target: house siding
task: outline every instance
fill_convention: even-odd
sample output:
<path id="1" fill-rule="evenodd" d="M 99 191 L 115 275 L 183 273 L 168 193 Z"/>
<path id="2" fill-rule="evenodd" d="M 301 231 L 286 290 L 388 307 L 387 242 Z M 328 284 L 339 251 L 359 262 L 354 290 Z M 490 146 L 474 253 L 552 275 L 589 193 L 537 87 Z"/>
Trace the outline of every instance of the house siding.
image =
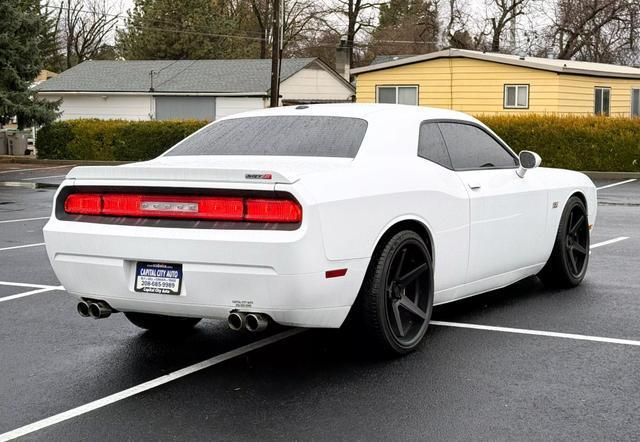
<path id="1" fill-rule="evenodd" d="M 594 114 L 595 92 L 595 87 L 607 87 L 611 88 L 611 101 L 610 116 L 630 116 L 631 112 L 631 90 L 634 88 L 640 88 L 640 80 L 633 80 L 602 77 L 597 77 L 570 75 L 560 75 L 560 113 L 566 113 L 590 115 Z"/>
<path id="2" fill-rule="evenodd" d="M 246 111 L 261 109 L 265 107 L 265 101 L 263 98 L 255 97 L 216 97 L 215 107 L 216 111 L 216 119 L 222 118 L 227 116 Z"/>
<path id="3" fill-rule="evenodd" d="M 51 101 L 55 101 L 62 98 L 62 103 L 60 107 L 61 114 L 60 119 L 64 120 L 90 118 L 107 119 L 138 120 L 150 120 L 153 113 L 151 96 L 141 95 L 111 95 L 107 94 L 103 95 L 65 94 L 57 95 L 41 94 L 41 96 Z"/>
<path id="4" fill-rule="evenodd" d="M 572 113 L 590 115 L 594 114 L 594 91 L 596 86 L 611 87 L 611 115 L 620 116 L 629 116 L 631 104 L 631 88 L 640 87 L 640 80 L 633 80 L 560 74 L 554 72 L 481 60 L 460 57 L 436 59 L 358 74 L 356 80 L 356 101 L 360 103 L 372 103 L 376 101 L 376 87 L 384 85 L 417 85 L 419 89 L 419 105 L 451 109 L 473 114 L 562 113 Z M 529 84 L 529 109 L 504 109 L 504 84 Z"/>
<path id="5" fill-rule="evenodd" d="M 282 82 L 280 86 L 280 94 L 283 100 L 291 99 L 292 100 L 348 100 L 353 96 L 354 92 L 342 81 L 322 67 L 316 64 L 312 64 Z"/>

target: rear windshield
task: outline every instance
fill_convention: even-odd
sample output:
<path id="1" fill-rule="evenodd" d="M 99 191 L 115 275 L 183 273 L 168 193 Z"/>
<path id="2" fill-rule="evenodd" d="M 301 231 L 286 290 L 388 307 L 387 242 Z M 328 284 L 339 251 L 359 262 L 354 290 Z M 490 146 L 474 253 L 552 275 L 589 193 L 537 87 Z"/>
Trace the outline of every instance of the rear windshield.
<path id="1" fill-rule="evenodd" d="M 266 117 L 254 117 L 225 120 L 209 125 L 199 132 L 181 142 L 165 154 L 169 156 L 194 155 L 244 155 L 332 157 L 355 158 L 367 129 L 367 121 L 355 118 L 323 116 L 268 116 Z"/>

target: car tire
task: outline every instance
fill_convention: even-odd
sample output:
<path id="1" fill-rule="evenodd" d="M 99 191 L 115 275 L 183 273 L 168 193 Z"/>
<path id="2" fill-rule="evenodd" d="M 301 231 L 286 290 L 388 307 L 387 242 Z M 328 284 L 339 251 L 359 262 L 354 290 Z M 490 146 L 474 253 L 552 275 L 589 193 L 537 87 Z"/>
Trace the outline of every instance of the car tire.
<path id="1" fill-rule="evenodd" d="M 404 230 L 395 234 L 379 248 L 374 253 L 355 305 L 353 318 L 359 334 L 364 337 L 368 346 L 378 353 L 389 355 L 401 355 L 415 350 L 422 340 L 427 330 L 433 307 L 433 269 L 431 256 L 425 243 L 415 231 Z"/>
<path id="2" fill-rule="evenodd" d="M 547 264 L 538 275 L 545 284 L 552 287 L 565 288 L 575 287 L 581 283 L 586 273 L 589 260 L 590 238 L 587 210 L 582 200 L 573 195 L 567 202 L 562 214 L 552 252 Z"/>
<path id="3" fill-rule="evenodd" d="M 130 322 L 140 328 L 159 333 L 178 333 L 190 330 L 201 321 L 201 318 L 179 317 L 142 313 L 128 312 L 123 313 Z"/>

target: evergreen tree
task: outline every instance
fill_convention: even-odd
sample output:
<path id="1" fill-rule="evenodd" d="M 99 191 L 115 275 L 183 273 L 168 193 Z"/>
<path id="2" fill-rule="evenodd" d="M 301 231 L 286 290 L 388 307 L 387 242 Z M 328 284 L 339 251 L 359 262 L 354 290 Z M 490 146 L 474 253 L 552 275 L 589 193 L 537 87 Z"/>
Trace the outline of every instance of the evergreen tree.
<path id="1" fill-rule="evenodd" d="M 438 49 L 438 43 L 440 32 L 440 25 L 437 1 L 421 0 L 392 0 L 380 6 L 379 24 L 372 34 L 370 51 L 377 55 L 388 54 L 400 54 L 404 55 L 428 53 Z"/>
<path id="2" fill-rule="evenodd" d="M 0 124 L 7 124 L 13 117 L 17 117 L 19 128 L 44 124 L 53 120 L 57 115 L 58 103 L 52 103 L 37 97 L 31 87 L 32 82 L 42 68 L 42 59 L 40 50 L 41 36 L 43 21 L 40 11 L 39 1 L 29 0 L 0 0 Z"/>
<path id="3" fill-rule="evenodd" d="M 134 6 L 130 12 L 126 24 L 126 29 L 117 33 L 117 47 L 120 54 L 127 59 L 203 59 L 224 58 L 235 44 L 229 38 L 220 34 L 234 34 L 235 22 L 225 15 L 223 9 L 224 2 L 219 3 L 212 0 L 183 0 L 178 2 L 174 0 L 135 0 Z"/>

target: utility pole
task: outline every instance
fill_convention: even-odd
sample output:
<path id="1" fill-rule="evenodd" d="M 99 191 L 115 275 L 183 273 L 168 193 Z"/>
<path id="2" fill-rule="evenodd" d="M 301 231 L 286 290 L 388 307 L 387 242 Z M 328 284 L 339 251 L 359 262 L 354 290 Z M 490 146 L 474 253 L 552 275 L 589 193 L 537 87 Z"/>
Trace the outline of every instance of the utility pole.
<path id="1" fill-rule="evenodd" d="M 280 64 L 281 51 L 280 48 L 281 44 L 280 42 L 281 38 L 280 21 L 281 18 L 280 5 L 281 0 L 273 0 L 273 16 L 272 43 L 272 54 L 271 77 L 271 90 L 270 107 L 277 107 L 279 103 Z"/>

